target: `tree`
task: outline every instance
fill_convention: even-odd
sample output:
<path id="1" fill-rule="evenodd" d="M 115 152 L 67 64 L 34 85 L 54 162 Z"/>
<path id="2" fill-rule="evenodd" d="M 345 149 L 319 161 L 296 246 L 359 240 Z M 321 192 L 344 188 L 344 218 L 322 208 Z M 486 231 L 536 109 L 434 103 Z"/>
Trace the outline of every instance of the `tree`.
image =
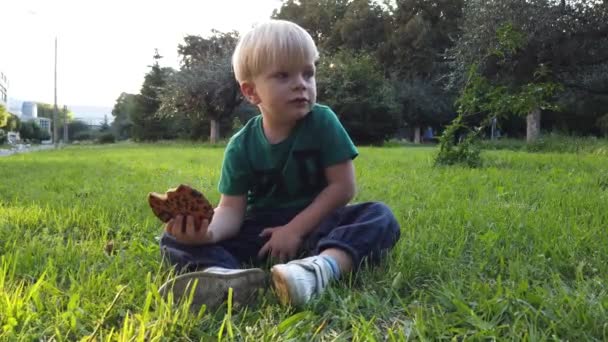
<path id="1" fill-rule="evenodd" d="M 374 53 L 386 43 L 390 29 L 389 24 L 388 13 L 383 10 L 381 6 L 374 1 L 366 0 L 354 0 L 349 2 L 344 15 L 341 19 L 336 22 L 334 29 L 334 34 L 331 40 L 334 49 L 338 48 L 349 49 L 355 51 L 365 51 L 370 53 Z"/>
<path id="2" fill-rule="evenodd" d="M 282 6 L 278 9 L 273 11 L 272 17 L 275 19 L 280 19 L 292 21 L 301 26 L 309 32 L 321 50 L 335 51 L 341 46 L 339 32 L 336 28 L 337 24 L 345 15 L 350 0 L 324 0 L 308 1 L 288 0 L 283 2 Z"/>
<path id="3" fill-rule="evenodd" d="M 54 105 L 49 104 L 40 102 L 37 102 L 37 113 L 38 117 L 41 117 L 51 119 L 52 125 L 54 125 Z M 58 106 L 57 119 L 57 123 L 58 127 L 63 127 L 66 117 L 68 123 L 73 120 L 74 114 L 71 110 L 67 109 L 67 112 L 65 111 L 67 107 L 65 106 Z"/>
<path id="4" fill-rule="evenodd" d="M 6 126 L 7 125 L 10 114 L 6 109 L 6 108 L 4 105 L 0 104 L 0 128 L 2 128 Z"/>
<path id="5" fill-rule="evenodd" d="M 498 80 L 506 86 L 523 86 L 535 81 L 540 70 L 544 70 L 545 81 L 564 84 L 565 92 L 561 97 L 573 99 L 576 104 L 588 101 L 591 97 L 608 95 L 608 12 L 605 7 L 592 0 L 516 0 L 508 1 L 468 0 L 465 6 L 461 37 L 449 54 L 454 68 L 451 77 L 453 86 L 461 89 L 466 79 L 470 66 L 478 63 L 481 75 L 493 80 Z M 498 45 L 510 39 L 509 30 L 497 35 L 498 29 L 507 24 L 513 25 L 513 32 L 521 32 L 521 41 L 510 40 L 521 47 L 504 54 L 494 53 Z M 527 115 L 530 129 L 540 126 L 541 108 L 534 108 Z M 534 140 L 538 134 L 534 132 L 528 132 L 529 139 Z M 568 108 L 568 103 L 562 103 L 562 108 Z M 604 113 L 598 107 L 597 116 Z M 568 93 L 576 95 L 568 97 Z"/>
<path id="6" fill-rule="evenodd" d="M 108 114 L 104 115 L 104 119 L 100 127 L 100 132 L 105 132 L 111 129 L 110 128 L 110 127 L 107 115 Z"/>
<path id="7" fill-rule="evenodd" d="M 20 130 L 21 125 L 21 121 L 18 116 L 14 115 L 13 115 L 9 113 L 9 114 L 6 125 L 5 125 L 4 129 L 15 132 Z"/>
<path id="8" fill-rule="evenodd" d="M 162 98 L 161 116 L 172 118 L 180 118 L 190 124 L 192 138 L 202 137 L 202 128 L 208 121 L 210 129 L 209 139 L 213 144 L 220 138 L 220 121 L 229 117 L 242 100 L 238 84 L 232 70 L 231 57 L 239 37 L 236 32 L 223 33 L 214 30 L 212 36 L 205 38 L 198 36 L 186 36 L 183 44 L 179 44 L 178 51 L 182 59 L 180 71 L 172 75 Z"/>
<path id="9" fill-rule="evenodd" d="M 131 118 L 133 123 L 132 135 L 136 140 L 145 141 L 154 141 L 170 137 L 169 130 L 171 123 L 168 119 L 162 116 L 157 113 L 161 103 L 160 97 L 166 85 L 168 78 L 175 72 L 170 68 L 161 68 L 157 60 L 162 58 L 157 51 L 154 56 L 154 64 L 150 67 L 150 71 L 145 76 L 144 81 L 139 94 L 136 99 L 136 106 L 132 113 Z"/>
<path id="10" fill-rule="evenodd" d="M 390 14 L 379 4 L 375 1 L 367 0 L 333 0 L 299 1 L 289 0 L 284 2 L 281 7 L 273 12 L 273 18 L 293 21 L 301 26 L 309 32 L 322 52 L 332 54 L 342 49 L 348 49 L 359 52 L 374 54 L 379 50 L 386 49 L 386 44 L 390 31 Z"/>
<path id="11" fill-rule="evenodd" d="M 114 118 L 111 124 L 111 128 L 112 130 L 119 140 L 127 139 L 131 137 L 131 132 L 133 125 L 132 117 L 137 109 L 137 95 L 123 92 L 116 101 L 116 102 L 111 113 Z"/>
<path id="12" fill-rule="evenodd" d="M 396 95 L 396 99 L 403 109 L 401 118 L 415 130 L 415 142 L 419 144 L 421 127 L 428 126 L 438 126 L 443 125 L 455 116 L 453 106 L 454 97 L 449 94 L 440 86 L 433 84 L 429 79 L 411 79 L 401 80 L 397 79 L 393 81 Z"/>
<path id="13" fill-rule="evenodd" d="M 318 85 L 318 97 L 320 102 L 328 104 L 333 108 L 353 140 L 359 143 L 381 143 L 394 134 L 399 124 L 399 105 L 396 101 L 392 86 L 384 77 L 377 61 L 369 54 L 356 54 L 346 51 L 342 51 L 334 55 L 324 59 L 320 63 L 317 81 Z"/>
<path id="14" fill-rule="evenodd" d="M 493 120 L 513 115 L 525 115 L 532 112 L 539 116 L 537 108 L 555 109 L 552 99 L 555 93 L 561 89 L 560 85 L 546 80 L 546 69 L 540 68 L 534 75 L 534 80 L 524 85 L 515 85 L 502 79 L 492 80 L 482 75 L 477 64 L 473 64 L 468 73 L 466 82 L 461 94 L 456 102 L 458 109 L 458 116 L 446 129 L 440 138 L 439 151 L 435 160 L 436 164 L 447 164 L 464 163 L 470 166 L 476 166 L 480 165 L 479 149 L 475 143 L 481 133 Z M 499 42 L 494 50 L 488 52 L 488 56 L 497 56 L 500 61 L 505 60 L 508 55 L 515 53 L 520 49 L 524 40 L 523 34 L 513 29 L 512 25 L 508 23 L 497 29 L 497 34 Z M 473 127 L 466 121 L 476 116 L 478 123 Z M 528 132 L 533 131 L 535 127 L 528 126 Z"/>
<path id="15" fill-rule="evenodd" d="M 48 132 L 41 129 L 37 123 L 33 121 L 25 122 L 22 123 L 19 131 L 21 139 L 26 140 L 31 140 L 36 141 L 47 140 L 51 138 Z"/>
<path id="16" fill-rule="evenodd" d="M 388 9 L 390 21 L 389 38 L 385 48 L 380 50 L 378 56 L 380 61 L 384 66 L 386 70 L 400 78 L 409 80 L 418 79 L 427 82 L 437 83 L 436 79 L 442 78 L 448 69 L 445 57 L 446 50 L 453 46 L 454 42 L 460 35 L 459 27 L 465 0 L 397 0 L 388 4 Z"/>

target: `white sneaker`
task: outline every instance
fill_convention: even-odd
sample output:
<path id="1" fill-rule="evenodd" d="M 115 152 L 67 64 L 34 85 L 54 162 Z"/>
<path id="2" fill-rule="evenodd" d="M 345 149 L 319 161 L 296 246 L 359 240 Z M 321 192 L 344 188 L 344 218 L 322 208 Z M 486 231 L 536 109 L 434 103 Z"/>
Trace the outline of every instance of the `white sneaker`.
<path id="1" fill-rule="evenodd" d="M 267 282 L 266 274 L 260 268 L 242 269 L 228 269 L 220 267 L 211 267 L 201 271 L 193 272 L 180 275 L 168 281 L 159 288 L 160 294 L 165 298 L 169 293 L 173 294 L 174 303 L 178 303 L 182 297 L 188 297 L 192 289 L 192 285 L 197 281 L 190 309 L 195 312 L 199 311 L 202 305 L 206 305 L 208 310 L 214 310 L 227 300 L 228 293 L 228 289 L 233 287 L 233 304 L 236 306 L 251 304 L 256 298 L 258 290 L 266 288 Z"/>
<path id="2" fill-rule="evenodd" d="M 304 304 L 310 300 L 313 296 L 323 292 L 333 277 L 333 273 L 329 264 L 322 256 L 313 256 L 306 258 L 292 261 L 286 264 L 277 264 L 271 268 L 272 280 L 280 302 L 284 305 L 290 304 L 296 306 Z"/>

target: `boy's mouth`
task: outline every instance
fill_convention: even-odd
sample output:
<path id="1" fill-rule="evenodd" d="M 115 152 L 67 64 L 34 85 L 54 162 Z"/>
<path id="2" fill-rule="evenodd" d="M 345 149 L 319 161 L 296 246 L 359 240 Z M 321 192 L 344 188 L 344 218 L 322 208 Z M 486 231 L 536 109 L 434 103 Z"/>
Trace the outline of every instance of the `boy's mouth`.
<path id="1" fill-rule="evenodd" d="M 298 104 L 304 104 L 309 102 L 308 99 L 301 97 L 300 98 L 296 98 L 289 101 L 289 103 Z"/>

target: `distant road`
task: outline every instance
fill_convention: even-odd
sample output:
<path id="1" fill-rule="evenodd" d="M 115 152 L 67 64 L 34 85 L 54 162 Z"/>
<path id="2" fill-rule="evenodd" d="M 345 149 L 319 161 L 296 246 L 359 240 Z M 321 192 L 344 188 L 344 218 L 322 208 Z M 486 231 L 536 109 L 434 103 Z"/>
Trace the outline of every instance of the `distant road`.
<path id="1" fill-rule="evenodd" d="M 8 149 L 0 149 L 0 157 L 2 157 L 20 153 L 25 153 L 38 151 L 43 150 L 53 149 L 56 147 L 53 145 L 39 145 L 28 147 L 26 146 L 28 145 L 17 145 L 17 147 L 16 148 Z"/>

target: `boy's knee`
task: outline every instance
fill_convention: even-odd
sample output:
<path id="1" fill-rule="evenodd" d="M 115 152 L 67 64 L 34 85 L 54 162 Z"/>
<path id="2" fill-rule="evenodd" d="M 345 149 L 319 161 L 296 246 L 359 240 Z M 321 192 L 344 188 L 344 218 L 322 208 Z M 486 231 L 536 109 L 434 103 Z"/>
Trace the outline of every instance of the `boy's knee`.
<path id="1" fill-rule="evenodd" d="M 398 222 L 395 216 L 392 211 L 385 203 L 381 202 L 372 202 L 370 209 L 374 211 L 381 219 L 382 224 L 375 228 L 383 230 L 381 235 L 385 237 L 390 241 L 389 245 L 393 246 L 400 237 L 400 227 Z"/>
<path id="2" fill-rule="evenodd" d="M 377 215 L 386 221 L 386 227 L 392 230 L 399 230 L 399 225 L 397 220 L 389 206 L 382 202 L 370 202 L 370 206 L 369 209 L 373 211 Z"/>

